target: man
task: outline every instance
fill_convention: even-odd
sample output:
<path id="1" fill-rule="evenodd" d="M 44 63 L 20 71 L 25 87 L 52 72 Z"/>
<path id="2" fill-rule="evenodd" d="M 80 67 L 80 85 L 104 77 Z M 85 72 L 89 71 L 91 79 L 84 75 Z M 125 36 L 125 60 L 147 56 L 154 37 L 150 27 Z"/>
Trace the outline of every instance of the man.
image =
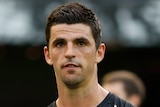
<path id="1" fill-rule="evenodd" d="M 84 6 L 78 3 L 75 2 L 66 4 L 60 6 L 56 9 L 50 14 L 47 20 L 46 29 L 46 38 L 47 44 L 44 48 L 44 53 L 46 61 L 49 65 L 53 66 L 55 73 L 57 85 L 58 92 L 58 96 L 57 100 L 52 102 L 48 107 L 106 107 L 133 107 L 131 104 L 110 93 L 100 86 L 98 82 L 97 75 L 97 64 L 103 60 L 105 52 L 105 44 L 101 42 L 101 29 L 100 24 L 97 17 L 91 10 Z"/>
<path id="2" fill-rule="evenodd" d="M 126 70 L 113 70 L 115 71 L 110 71 L 110 72 L 105 74 L 102 78 L 102 86 L 107 90 L 115 94 L 123 99 L 124 99 L 131 103 L 137 107 L 140 107 L 142 104 L 144 100 L 146 95 L 145 94 L 145 86 L 143 82 L 139 76 L 134 73 L 130 71 Z"/>

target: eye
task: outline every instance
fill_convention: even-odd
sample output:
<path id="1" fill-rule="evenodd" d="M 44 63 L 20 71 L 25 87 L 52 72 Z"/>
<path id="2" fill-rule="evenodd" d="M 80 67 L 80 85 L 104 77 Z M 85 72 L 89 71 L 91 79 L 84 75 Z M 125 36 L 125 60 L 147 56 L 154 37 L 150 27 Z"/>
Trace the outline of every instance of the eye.
<path id="1" fill-rule="evenodd" d="M 55 46 L 58 47 L 63 47 L 64 46 L 64 42 L 60 41 L 56 43 Z"/>
<path id="2" fill-rule="evenodd" d="M 87 44 L 83 41 L 78 41 L 78 46 L 82 46 L 81 47 L 86 45 Z"/>
<path id="3" fill-rule="evenodd" d="M 55 48 L 59 48 L 64 46 L 66 42 L 65 41 L 63 38 L 57 38 L 57 39 L 53 41 L 53 45 Z"/>
<path id="4" fill-rule="evenodd" d="M 76 42 L 77 46 L 82 47 L 87 46 L 89 43 L 88 39 L 84 38 L 79 38 L 75 40 L 77 41 Z"/>

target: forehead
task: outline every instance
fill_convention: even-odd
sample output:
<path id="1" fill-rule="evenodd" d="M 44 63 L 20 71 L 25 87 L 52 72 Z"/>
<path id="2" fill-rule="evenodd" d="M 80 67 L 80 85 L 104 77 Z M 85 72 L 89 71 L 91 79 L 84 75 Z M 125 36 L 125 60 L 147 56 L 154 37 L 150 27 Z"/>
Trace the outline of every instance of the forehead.
<path id="1" fill-rule="evenodd" d="M 56 36 L 57 35 L 70 34 L 71 35 L 72 34 L 83 35 L 92 36 L 91 28 L 87 25 L 83 24 L 78 24 L 80 23 L 76 24 L 58 24 L 51 27 L 51 35 Z"/>

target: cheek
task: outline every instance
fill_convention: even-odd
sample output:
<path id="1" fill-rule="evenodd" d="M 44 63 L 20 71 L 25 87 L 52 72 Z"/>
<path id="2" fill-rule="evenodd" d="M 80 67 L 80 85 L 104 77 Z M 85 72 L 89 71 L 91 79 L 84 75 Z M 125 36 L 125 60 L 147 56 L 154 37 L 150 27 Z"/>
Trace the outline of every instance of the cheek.
<path id="1" fill-rule="evenodd" d="M 89 62 L 94 62 L 96 54 L 95 53 L 93 50 L 94 49 L 88 49 L 83 53 L 85 53 L 84 56 L 87 60 L 88 59 Z"/>
<path id="2" fill-rule="evenodd" d="M 54 65 L 56 62 L 57 62 L 59 57 L 60 57 L 60 53 L 54 51 L 53 53 L 53 51 L 50 53 L 51 59 Z"/>
<path id="3" fill-rule="evenodd" d="M 89 66 L 93 66 L 95 63 L 95 55 L 96 57 L 95 52 L 92 51 L 94 50 L 89 49 L 85 51 L 81 51 L 81 55 L 82 53 L 81 58 L 81 59 L 85 60 L 83 61 L 84 65 Z"/>

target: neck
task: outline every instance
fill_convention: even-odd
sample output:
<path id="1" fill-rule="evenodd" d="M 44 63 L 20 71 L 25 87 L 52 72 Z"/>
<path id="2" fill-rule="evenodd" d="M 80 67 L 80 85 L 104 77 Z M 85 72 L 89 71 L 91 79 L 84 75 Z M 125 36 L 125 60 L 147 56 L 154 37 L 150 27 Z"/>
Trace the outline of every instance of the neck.
<path id="1" fill-rule="evenodd" d="M 85 87 L 75 88 L 77 89 L 72 89 L 64 88 L 62 92 L 62 89 L 60 92 L 62 93 L 59 93 L 59 97 L 56 102 L 58 107 L 94 107 L 98 105 L 106 96 L 109 93 L 101 87 L 98 83 L 97 83 L 92 86 Z"/>

